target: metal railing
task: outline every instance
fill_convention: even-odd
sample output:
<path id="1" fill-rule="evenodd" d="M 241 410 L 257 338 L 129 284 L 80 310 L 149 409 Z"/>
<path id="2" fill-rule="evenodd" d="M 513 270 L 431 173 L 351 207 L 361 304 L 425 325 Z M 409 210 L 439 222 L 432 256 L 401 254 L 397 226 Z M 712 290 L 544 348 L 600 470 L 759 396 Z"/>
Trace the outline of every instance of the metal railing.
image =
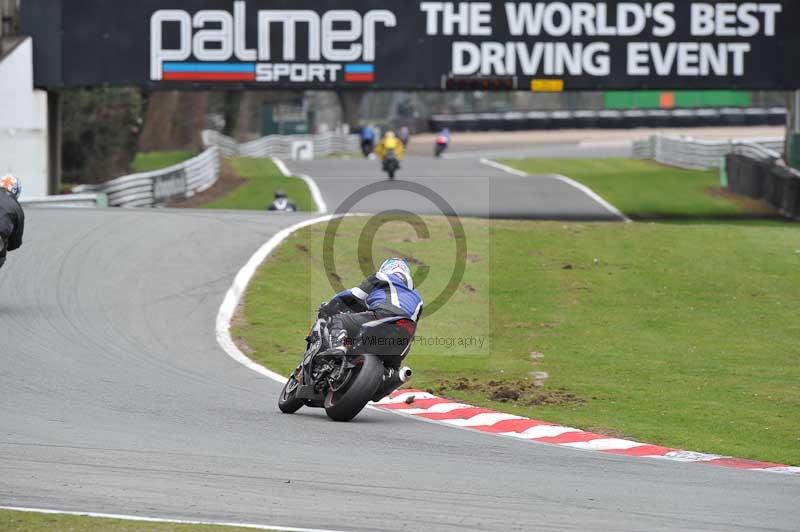
<path id="1" fill-rule="evenodd" d="M 299 141 L 308 141 L 312 143 L 314 156 L 322 156 L 342 152 L 359 152 L 359 139 L 357 135 L 332 132 L 312 135 L 271 135 L 243 143 L 238 143 L 233 139 L 215 131 L 205 130 L 201 134 L 205 146 L 217 146 L 227 158 L 236 156 L 257 158 L 276 157 L 291 157 L 292 144 Z"/>
<path id="2" fill-rule="evenodd" d="M 107 197 L 102 193 L 83 193 L 79 194 L 69 194 L 39 197 L 21 197 L 19 202 L 27 207 L 31 206 L 40 207 L 64 207 L 85 208 L 102 207 L 107 206 Z"/>
<path id="3" fill-rule="evenodd" d="M 737 150 L 743 150 L 750 153 L 755 153 L 764 158 L 780 158 L 780 153 L 783 149 L 784 141 L 782 137 L 759 138 L 736 140 L 711 141 L 684 137 L 654 135 L 645 140 L 634 142 L 633 149 L 634 157 L 642 159 L 651 159 L 663 164 L 689 169 L 703 169 L 718 168 L 721 163 L 722 157 Z"/>
<path id="4" fill-rule="evenodd" d="M 81 185 L 74 188 L 77 193 L 103 193 L 108 197 L 108 206 L 123 207 L 149 207 L 162 205 L 172 200 L 190 197 L 209 188 L 215 184 L 219 176 L 220 158 L 220 149 L 212 146 L 199 155 L 184 162 L 162 169 L 123 176 L 99 185 Z"/>

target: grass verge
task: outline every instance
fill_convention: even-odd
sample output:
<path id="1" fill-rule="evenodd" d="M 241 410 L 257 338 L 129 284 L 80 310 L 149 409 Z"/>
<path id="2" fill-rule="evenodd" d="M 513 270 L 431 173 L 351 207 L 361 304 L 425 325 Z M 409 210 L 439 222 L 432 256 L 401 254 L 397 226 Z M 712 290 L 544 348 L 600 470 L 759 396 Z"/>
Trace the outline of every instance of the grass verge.
<path id="1" fill-rule="evenodd" d="M 532 158 L 500 161 L 508 165 L 531 174 L 561 174 L 583 183 L 630 217 L 637 219 L 667 218 L 678 219 L 726 219 L 740 217 L 744 215 L 767 216 L 773 214 L 765 204 L 723 193 L 720 187 L 717 172 L 696 170 L 687 170 L 666 166 L 650 161 L 618 158 L 598 159 L 562 159 Z"/>
<path id="2" fill-rule="evenodd" d="M 316 211 L 316 206 L 308 188 L 304 181 L 296 177 L 284 176 L 270 159 L 258 158 L 236 158 L 231 161 L 238 176 L 245 179 L 245 183 L 227 193 L 222 197 L 201 206 L 206 208 L 227 209 L 265 210 L 273 200 L 275 192 L 279 189 L 283 189 L 291 200 L 297 204 L 299 211 Z"/>
<path id="3" fill-rule="evenodd" d="M 8 510 L 0 510 L 0 531 L 49 532 L 53 531 L 64 532 L 137 532 L 141 531 L 168 532 L 232 532 L 252 530 L 248 528 L 213 525 L 202 525 L 167 523 L 132 521 L 115 519 L 55 514 L 47 514 Z"/>
<path id="4" fill-rule="evenodd" d="M 794 311 L 800 304 L 800 228 L 792 224 L 768 226 L 733 224 L 581 224 L 464 220 L 468 246 L 466 275 L 443 310 L 422 319 L 417 338 L 462 338 L 487 335 L 486 348 L 466 350 L 446 345 L 415 345 L 408 362 L 416 370 L 413 385 L 455 398 L 513 413 L 668 446 L 800 465 L 800 324 Z M 319 258 L 325 226 L 313 226 L 294 234 L 268 260 L 251 283 L 233 333 L 253 358 L 275 370 L 286 374 L 297 364 L 316 305 L 333 293 Z M 343 221 L 336 240 L 335 255 L 343 285 L 352 287 L 362 276 L 356 257 L 408 254 L 431 268 L 420 289 L 428 305 L 452 273 L 453 235 L 445 218 L 425 218 L 432 239 L 418 239 L 411 226 L 397 222 L 382 226 L 372 248 L 359 247 L 359 236 L 370 219 L 354 218 Z M 533 385 L 532 371 L 550 374 L 543 389 Z M 274 301 L 292 301 L 291 305 L 275 305 Z"/>
<path id="5" fill-rule="evenodd" d="M 136 173 L 156 170 L 168 167 L 182 162 L 191 158 L 194 154 L 190 151 L 155 151 L 151 152 L 141 152 L 137 154 L 131 164 L 132 170 Z"/>

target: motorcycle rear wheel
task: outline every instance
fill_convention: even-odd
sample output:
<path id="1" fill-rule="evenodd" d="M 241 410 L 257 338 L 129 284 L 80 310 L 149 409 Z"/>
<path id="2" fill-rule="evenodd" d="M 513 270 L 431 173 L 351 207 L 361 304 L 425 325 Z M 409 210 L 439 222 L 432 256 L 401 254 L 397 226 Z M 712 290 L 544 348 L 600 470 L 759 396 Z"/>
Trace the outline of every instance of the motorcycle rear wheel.
<path id="1" fill-rule="evenodd" d="M 329 391 L 325 400 L 325 409 L 328 416 L 335 421 L 350 421 L 362 410 L 371 399 L 382 381 L 384 366 L 382 360 L 374 355 L 363 355 L 352 360 L 356 366 L 360 366 L 358 373 L 350 377 L 351 384 L 346 390 Z"/>
<path id="2" fill-rule="evenodd" d="M 295 397 L 295 393 L 299 385 L 292 374 L 282 388 L 280 393 L 278 403 L 279 409 L 284 413 L 290 414 L 294 413 L 304 405 L 304 401 Z"/>

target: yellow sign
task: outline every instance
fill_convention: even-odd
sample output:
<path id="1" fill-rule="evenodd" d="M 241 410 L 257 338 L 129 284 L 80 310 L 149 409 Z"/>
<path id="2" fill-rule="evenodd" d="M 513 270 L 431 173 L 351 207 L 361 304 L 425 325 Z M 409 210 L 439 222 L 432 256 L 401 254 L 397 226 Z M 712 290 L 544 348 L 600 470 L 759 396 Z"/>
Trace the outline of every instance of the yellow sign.
<path id="1" fill-rule="evenodd" d="M 563 92 L 564 88 L 564 81 L 561 79 L 535 79 L 531 81 L 531 91 L 536 92 Z"/>

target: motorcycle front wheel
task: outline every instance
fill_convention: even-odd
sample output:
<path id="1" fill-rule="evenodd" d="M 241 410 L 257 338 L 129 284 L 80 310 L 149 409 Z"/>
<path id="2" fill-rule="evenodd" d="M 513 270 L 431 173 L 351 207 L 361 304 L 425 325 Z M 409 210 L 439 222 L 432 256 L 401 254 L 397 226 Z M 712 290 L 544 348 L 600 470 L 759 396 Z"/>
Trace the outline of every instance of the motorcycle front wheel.
<path id="1" fill-rule="evenodd" d="M 327 414 L 333 421 L 350 421 L 362 410 L 371 399 L 382 381 L 384 366 L 382 360 L 374 355 L 361 355 L 351 361 L 356 367 L 350 371 L 354 372 L 349 379 L 349 386 L 335 391 L 331 390 L 327 394 L 324 406 Z"/>
<path id="2" fill-rule="evenodd" d="M 284 385 L 279 396 L 278 405 L 280 410 L 284 413 L 290 414 L 294 413 L 304 405 L 304 401 L 295 397 L 295 394 L 299 384 L 295 379 L 294 374 L 292 374 Z"/>

